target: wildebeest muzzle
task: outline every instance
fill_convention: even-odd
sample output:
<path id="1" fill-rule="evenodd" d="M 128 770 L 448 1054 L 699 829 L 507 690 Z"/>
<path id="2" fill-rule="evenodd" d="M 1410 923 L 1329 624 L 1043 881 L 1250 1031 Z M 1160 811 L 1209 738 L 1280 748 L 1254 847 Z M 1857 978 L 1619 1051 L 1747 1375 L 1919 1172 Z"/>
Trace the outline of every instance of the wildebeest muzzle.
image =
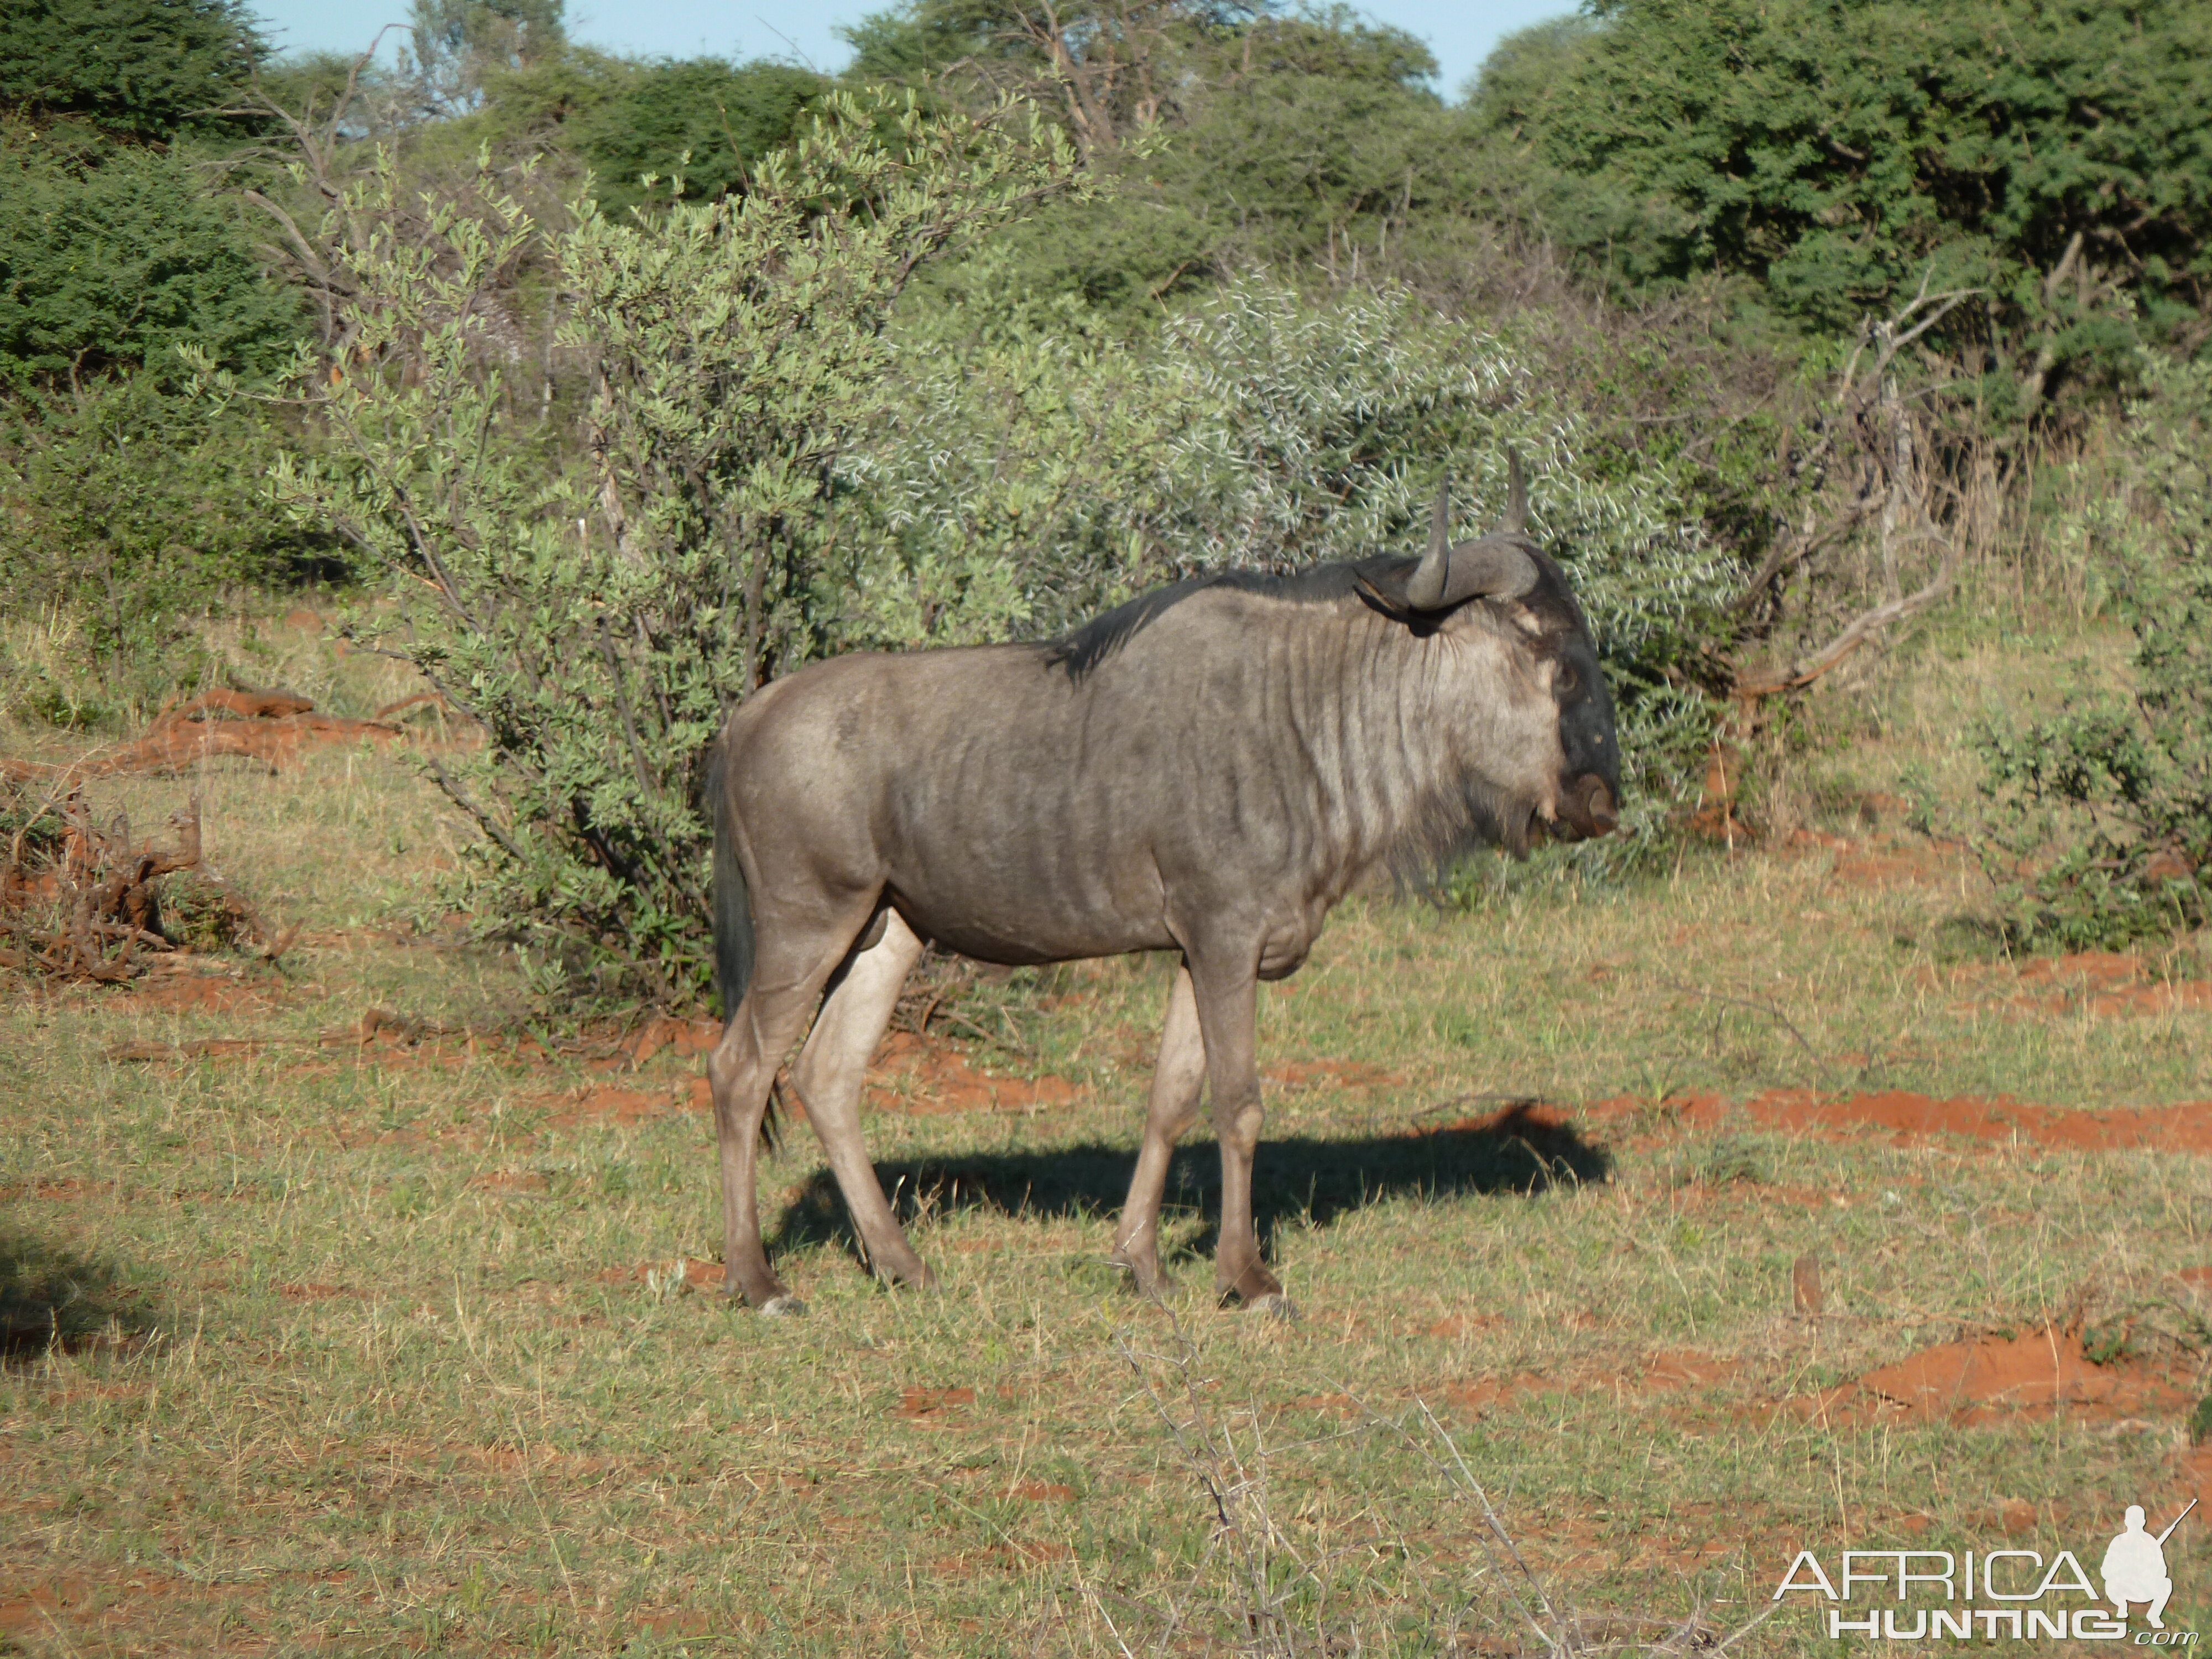
<path id="1" fill-rule="evenodd" d="M 1612 832 L 1618 825 L 1617 805 L 1612 790 L 1605 779 L 1593 773 L 1572 780 L 1561 790 L 1558 800 L 1559 823 L 1555 831 L 1560 840 L 1573 842 L 1599 837 Z"/>

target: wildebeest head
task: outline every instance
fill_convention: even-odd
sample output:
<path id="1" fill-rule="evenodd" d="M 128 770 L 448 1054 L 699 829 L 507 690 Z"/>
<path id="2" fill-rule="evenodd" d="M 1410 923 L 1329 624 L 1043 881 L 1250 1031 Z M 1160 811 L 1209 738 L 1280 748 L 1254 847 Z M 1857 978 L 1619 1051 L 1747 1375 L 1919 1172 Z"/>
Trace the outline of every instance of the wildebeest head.
<path id="1" fill-rule="evenodd" d="M 1517 740 L 1505 747 L 1516 778 L 1501 780 L 1506 820 L 1499 827 L 1508 846 L 1519 852 L 1540 824 L 1566 841 L 1603 836 L 1616 828 L 1620 790 L 1619 748 L 1613 702 L 1584 617 L 1559 568 L 1527 534 L 1527 485 L 1518 455 L 1509 453 L 1510 505 L 1498 526 L 1476 540 L 1449 542 L 1448 492 L 1439 489 L 1428 549 L 1411 571 L 1375 572 L 1361 583 L 1370 596 L 1413 625 L 1474 647 L 1484 642 L 1503 645 L 1504 661 L 1521 693 Z"/>

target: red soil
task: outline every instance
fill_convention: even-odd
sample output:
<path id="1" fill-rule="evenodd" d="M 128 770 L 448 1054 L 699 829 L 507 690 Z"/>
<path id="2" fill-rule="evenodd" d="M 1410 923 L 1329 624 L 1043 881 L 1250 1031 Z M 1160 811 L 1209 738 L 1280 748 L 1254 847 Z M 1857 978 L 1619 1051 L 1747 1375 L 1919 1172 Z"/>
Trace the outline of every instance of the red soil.
<path id="1" fill-rule="evenodd" d="M 0 773 L 24 779 L 69 775 L 83 778 L 123 773 L 174 771 L 209 759 L 229 757 L 254 760 L 275 771 L 295 763 L 302 750 L 312 746 L 367 740 L 381 744 L 399 739 L 403 730 L 389 721 L 343 720 L 316 713 L 310 701 L 282 691 L 244 692 L 218 687 L 160 715 L 138 738 L 117 749 L 94 752 L 64 768 L 18 761 L 0 762 Z"/>
<path id="2" fill-rule="evenodd" d="M 684 1283 L 696 1291 L 720 1291 L 725 1280 L 725 1268 L 720 1263 L 686 1258 L 684 1262 Z M 608 1268 L 597 1275 L 600 1282 L 612 1284 L 646 1283 L 650 1274 L 667 1275 L 673 1265 L 672 1260 L 640 1263 L 629 1268 Z"/>
<path id="3" fill-rule="evenodd" d="M 1376 1066 L 1354 1062 L 1326 1059 L 1281 1064 L 1262 1073 L 1263 1080 L 1289 1088 L 1323 1087 L 1365 1090 L 1401 1085 L 1407 1080 L 1402 1073 Z"/>
<path id="4" fill-rule="evenodd" d="M 1730 1379 L 1741 1370 L 1740 1364 L 1688 1349 L 1656 1352 L 1648 1361 L 1641 1382 L 1645 1389 L 1668 1389 L 1691 1386 L 1712 1387 Z"/>
<path id="5" fill-rule="evenodd" d="M 1947 968 L 1923 967 L 1919 981 L 1933 988 L 1974 993 L 1960 1007 L 1970 1010 L 1992 1000 L 2031 1015 L 2084 1013 L 2100 1018 L 2143 1017 L 2180 1012 L 2212 1010 L 2212 980 L 2173 978 L 2166 965 L 2134 955 L 2090 951 L 2054 957 L 2036 958 L 2020 965 L 1960 964 Z"/>
<path id="6" fill-rule="evenodd" d="M 2212 1101 L 2160 1107 L 2063 1108 L 2023 1103 L 2007 1097 L 1941 1099 L 1905 1091 L 1888 1091 L 1832 1100 L 1808 1091 L 1777 1090 L 1736 1106 L 1715 1095 L 1693 1095 L 1665 1103 L 1684 1128 L 1717 1130 L 1740 1118 L 1765 1128 L 1825 1134 L 1873 1129 L 1886 1130 L 1901 1141 L 1948 1135 L 1979 1141 L 2081 1151 L 2106 1151 L 2148 1146 L 2172 1151 L 2212 1152 Z M 1588 1115 L 1600 1123 L 1625 1117 L 1644 1104 L 1625 1097 L 1594 1103 Z"/>
<path id="7" fill-rule="evenodd" d="M 652 1018 L 623 1044 L 620 1054 L 634 1066 L 641 1066 L 665 1049 L 671 1049 L 680 1057 L 702 1055 L 711 1050 L 720 1036 L 720 1024 L 712 1020 L 680 1021 L 664 1014 Z"/>
<path id="8" fill-rule="evenodd" d="M 2044 1328 L 1937 1345 L 1835 1389 L 1784 1402 L 1784 1410 L 1833 1425 L 1870 1420 L 1945 1421 L 1964 1425 L 2004 1413 L 2053 1412 L 2063 1407 L 2083 1407 L 2098 1418 L 2185 1413 L 2196 1396 L 2190 1386 L 2138 1360 L 2099 1366 L 2086 1358 L 2078 1330 Z"/>
<path id="9" fill-rule="evenodd" d="M 925 1426 L 942 1426 L 959 1419 L 953 1416 L 957 1408 L 975 1404 L 975 1391 L 968 1386 L 938 1389 L 910 1387 L 902 1391 L 901 1403 L 892 1414 L 896 1418 Z"/>
<path id="10" fill-rule="evenodd" d="M 871 1066 L 868 1089 L 869 1102 L 879 1109 L 913 1115 L 1031 1111 L 1072 1103 L 1079 1095 L 1075 1085 L 1053 1075 L 1030 1079 L 992 1076 L 978 1069 L 961 1053 L 905 1032 L 892 1032 L 883 1041 Z"/>
<path id="11" fill-rule="evenodd" d="M 258 1008 L 269 1006 L 270 1000 L 261 989 L 221 975 L 170 973 L 148 976 L 131 995 L 136 1006 L 180 1012 L 228 1012 L 243 1008 Z"/>
<path id="12" fill-rule="evenodd" d="M 699 1079 L 679 1097 L 665 1086 L 649 1090 L 604 1085 L 532 1103 L 551 1109 L 548 1122 L 554 1127 L 611 1126 L 627 1127 L 666 1116 L 699 1103 L 692 1097 L 705 1093 L 705 1079 Z"/>

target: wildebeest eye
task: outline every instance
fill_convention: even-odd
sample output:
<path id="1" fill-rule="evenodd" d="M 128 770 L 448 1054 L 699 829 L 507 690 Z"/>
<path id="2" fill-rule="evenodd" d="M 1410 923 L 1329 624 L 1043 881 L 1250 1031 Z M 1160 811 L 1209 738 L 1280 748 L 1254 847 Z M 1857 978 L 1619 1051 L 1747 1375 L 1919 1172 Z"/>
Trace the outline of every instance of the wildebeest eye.
<path id="1" fill-rule="evenodd" d="M 1578 687 L 1580 682 L 1577 670 L 1571 662 L 1562 664 L 1557 682 L 1558 691 L 1563 696 L 1571 695 Z"/>

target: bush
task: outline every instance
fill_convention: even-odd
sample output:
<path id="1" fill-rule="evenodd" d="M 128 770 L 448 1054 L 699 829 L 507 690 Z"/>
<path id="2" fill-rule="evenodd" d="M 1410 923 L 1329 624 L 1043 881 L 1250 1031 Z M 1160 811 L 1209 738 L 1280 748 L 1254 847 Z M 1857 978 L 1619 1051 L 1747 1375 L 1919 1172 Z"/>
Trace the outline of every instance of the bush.
<path id="1" fill-rule="evenodd" d="M 340 319 L 353 349 L 342 367 L 302 357 L 299 382 L 341 441 L 340 462 L 279 458 L 276 489 L 303 526 L 333 523 L 393 580 L 398 605 L 379 623 L 385 641 L 486 728 L 486 748 L 437 779 L 483 829 L 470 906 L 488 925 L 548 946 L 549 986 L 580 965 L 604 988 L 689 1000 L 707 982 L 708 830 L 700 811 L 706 748 L 731 706 L 756 687 L 847 642 L 849 518 L 835 467 L 884 418 L 889 399 L 889 308 L 919 264 L 1073 180 L 1073 160 L 1042 131 L 836 97 L 801 143 L 763 165 L 744 193 L 617 220 L 582 202 L 568 227 L 540 228 L 487 177 L 465 210 L 449 198 L 417 216 L 387 163 L 352 187 L 325 234 L 368 234 L 341 252 L 356 289 Z M 552 269 L 563 297 L 562 349 L 589 371 L 587 398 L 568 431 L 544 428 L 505 395 L 517 270 L 526 258 Z"/>
<path id="2" fill-rule="evenodd" d="M 361 298 L 340 320 L 355 348 L 338 374 L 315 362 L 301 380 L 348 448 L 343 465 L 280 464 L 278 490 L 306 521 L 334 520 L 398 580 L 382 636 L 487 727 L 488 748 L 438 779 L 483 829 L 469 908 L 548 949 L 546 988 L 649 994 L 686 1000 L 704 987 L 707 835 L 699 806 L 706 747 L 732 702 L 811 660 L 854 648 L 960 643 L 1052 634 L 1153 582 L 1233 563 L 1285 568 L 1419 543 L 1438 474 L 1458 467 L 1463 529 L 1496 514 L 1509 441 L 1534 464 L 1538 528 L 1573 565 L 1648 769 L 1676 763 L 1649 738 L 1681 726 L 1692 706 L 1668 686 L 1720 596 L 1727 570 L 1662 485 L 1594 477 L 1579 454 L 1583 425 L 1505 342 L 1390 296 L 1313 307 L 1264 282 L 1246 282 L 1131 344 L 1065 300 L 986 307 L 972 293 L 894 325 L 908 276 L 958 237 L 1003 222 L 1076 177 L 1066 148 L 969 118 L 836 98 L 803 143 L 763 167 L 744 193 L 618 220 L 585 203 L 568 228 L 544 230 L 487 180 L 478 194 L 410 220 L 388 169 L 356 187 L 345 212 L 373 234 L 349 257 Z M 564 350 L 590 377 L 570 428 L 516 408 L 501 380 L 526 260 L 557 273 Z"/>
<path id="3" fill-rule="evenodd" d="M 0 109 L 40 116 L 78 116 L 114 133 L 164 142 L 180 133 L 222 133 L 235 126 L 220 110 L 239 93 L 269 53 L 246 6 L 235 0 L 11 0 L 0 11 Z"/>
<path id="4" fill-rule="evenodd" d="M 2024 948 L 2116 947 L 2204 924 L 2212 906 L 2212 363 L 2184 364 L 2147 356 L 2141 369 L 2146 391 L 2129 406 L 2130 474 L 2126 488 L 2100 501 L 2065 525 L 2061 536 L 2085 544 L 2108 570 L 2113 609 L 2136 636 L 2125 687 L 2096 687 L 2080 672 L 2054 716 L 2026 723 L 1986 720 L 1977 732 L 1992 811 L 1984 861 L 1998 881 L 2008 939 Z"/>
<path id="5" fill-rule="evenodd" d="M 193 163 L 184 155 L 118 144 L 79 124 L 0 122 L 0 392 L 39 386 L 78 386 L 107 372 L 149 370 L 167 380 L 181 378 L 174 346 L 188 340 L 240 374 L 265 373 L 283 365 L 304 321 L 298 300 L 265 274 L 235 205 L 210 197 Z"/>
<path id="6" fill-rule="evenodd" d="M 1753 276 L 1774 309 L 1817 331 L 1847 331 L 1866 313 L 1888 314 L 1930 268 L 1938 290 L 1973 286 L 1985 292 L 1948 325 L 1947 339 L 1990 374 L 1991 405 L 2033 413 L 2062 374 L 2124 373 L 2141 312 L 2160 331 L 2195 325 L 2212 282 L 2212 160 L 2204 149 L 2201 64 L 2212 47 L 2212 14 L 2187 0 L 2118 7 L 2006 0 L 1971 7 L 1930 0 L 1840 4 L 1818 0 L 1601 0 L 1581 19 L 1508 44 L 1474 92 L 1468 135 L 1550 231 L 1631 287 L 1720 270 Z"/>
<path id="7" fill-rule="evenodd" d="M 108 723 L 127 707 L 155 705 L 178 685 L 198 681 L 207 665 L 191 635 L 224 590 L 243 583 L 275 583 L 337 569 L 334 547 L 287 524 L 266 501 L 264 478 L 275 462 L 278 440 L 254 411 L 217 410 L 144 373 L 92 382 L 76 392 L 28 392 L 0 404 L 0 617 L 67 617 L 67 631 L 104 682 L 106 694 L 88 704 L 80 686 L 33 674 L 2 685 L 18 713 L 70 726 Z"/>
<path id="8" fill-rule="evenodd" d="M 900 415 L 842 464 L 869 532 L 855 538 L 849 578 L 860 599 L 853 642 L 890 648 L 1054 634 L 1154 583 L 1228 566 L 1280 569 L 1389 550 L 1419 552 L 1438 480 L 1450 473 L 1460 534 L 1478 534 L 1504 501 L 1504 448 L 1516 445 L 1530 465 L 1534 527 L 1568 567 L 1620 701 L 1632 827 L 1655 830 L 1711 739 L 1711 716 L 1701 697 L 1676 689 L 1733 586 L 1731 562 L 1704 537 L 1664 471 L 1621 472 L 1594 452 L 1589 422 L 1510 341 L 1469 325 L 1439 320 L 1406 295 L 1357 294 L 1313 303 L 1266 279 L 1248 278 L 1181 312 L 1152 339 L 1128 346 L 1085 329 L 1075 306 L 997 319 L 955 306 L 900 337 Z M 1618 859 L 1622 843 L 1577 855 Z"/>

